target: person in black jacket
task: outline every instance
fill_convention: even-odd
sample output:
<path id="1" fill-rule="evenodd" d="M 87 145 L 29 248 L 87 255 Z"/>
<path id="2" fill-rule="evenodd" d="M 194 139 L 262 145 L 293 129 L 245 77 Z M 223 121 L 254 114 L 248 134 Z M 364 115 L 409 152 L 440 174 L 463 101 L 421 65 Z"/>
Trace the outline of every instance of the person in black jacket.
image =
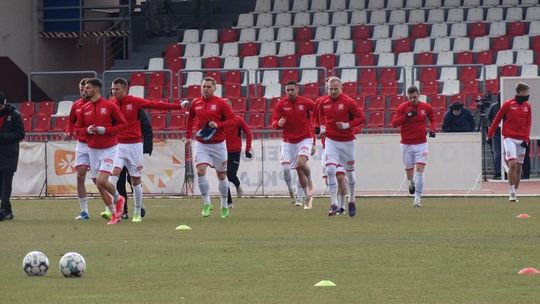
<path id="1" fill-rule="evenodd" d="M 151 155 L 153 148 L 153 132 L 150 120 L 147 115 L 145 111 L 141 109 L 138 116 L 141 125 L 141 129 L 143 138 L 143 153 L 146 154 Z M 119 176 L 117 184 L 117 189 L 119 193 L 127 199 L 126 180 L 131 186 L 131 179 L 128 172 L 127 168 L 124 166 Z M 128 219 L 128 204 L 124 204 L 124 211 L 122 215 L 122 219 Z M 141 211 L 141 217 L 145 217 L 145 209 L 143 204 Z"/>
<path id="2" fill-rule="evenodd" d="M 464 108 L 462 103 L 456 102 L 450 105 L 449 109 L 445 115 L 442 126 L 443 132 L 474 132 L 475 122 L 472 114 L 469 110 Z"/>
<path id="3" fill-rule="evenodd" d="M 19 142 L 23 140 L 25 136 L 24 128 L 21 116 L 14 106 L 8 104 L 4 94 L 0 91 L 0 179 L 0 221 L 5 219 L 10 220 L 14 218 L 12 207 L 10 200 L 12 189 L 12 183 L 14 175 L 17 169 L 19 153 Z"/>

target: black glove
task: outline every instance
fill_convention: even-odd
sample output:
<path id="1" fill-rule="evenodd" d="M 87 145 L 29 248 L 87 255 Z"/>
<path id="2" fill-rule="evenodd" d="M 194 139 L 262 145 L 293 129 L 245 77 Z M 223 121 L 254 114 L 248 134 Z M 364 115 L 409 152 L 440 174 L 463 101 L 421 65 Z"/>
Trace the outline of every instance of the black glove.
<path id="1" fill-rule="evenodd" d="M 431 130 L 427 133 L 429 133 L 429 137 L 435 138 L 436 136 L 436 135 L 435 131 Z"/>
<path id="2" fill-rule="evenodd" d="M 519 145 L 522 147 L 526 149 L 528 146 L 527 142 L 525 141 L 524 141 Z"/>
<path id="3" fill-rule="evenodd" d="M 417 116 L 417 112 L 416 110 L 412 110 L 410 111 L 405 114 L 407 118 L 411 118 Z"/>
<path id="4" fill-rule="evenodd" d="M 320 127 L 315 127 L 314 129 L 314 133 L 315 135 L 319 135 L 321 130 L 320 131 Z"/>
<path id="5" fill-rule="evenodd" d="M 247 151 L 245 151 L 245 154 L 246 158 L 251 159 L 253 156 L 251 152 Z"/>
<path id="6" fill-rule="evenodd" d="M 488 145 L 492 145 L 492 138 L 488 138 L 487 137 L 486 142 Z"/>

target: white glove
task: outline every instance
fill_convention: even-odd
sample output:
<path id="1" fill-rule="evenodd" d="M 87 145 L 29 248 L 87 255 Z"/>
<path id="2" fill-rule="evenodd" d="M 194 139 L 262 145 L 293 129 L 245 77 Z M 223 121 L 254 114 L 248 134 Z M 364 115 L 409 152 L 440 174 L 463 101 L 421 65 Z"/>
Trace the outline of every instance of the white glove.
<path id="1" fill-rule="evenodd" d="M 350 126 L 348 122 L 342 122 L 339 124 L 339 128 L 343 130 L 348 129 Z"/>
<path id="2" fill-rule="evenodd" d="M 101 126 L 99 126 L 95 129 L 97 129 L 97 134 L 101 135 L 105 134 L 105 127 Z"/>
<path id="3" fill-rule="evenodd" d="M 95 125 L 92 125 L 87 128 L 87 133 L 90 134 L 95 134 L 93 130 L 94 126 Z"/>
<path id="4" fill-rule="evenodd" d="M 324 134 L 326 132 L 326 128 L 325 125 L 321 125 L 320 128 L 320 134 Z"/>
<path id="5" fill-rule="evenodd" d="M 181 107 L 184 109 L 188 109 L 190 105 L 190 101 L 189 100 L 185 100 L 181 102 Z"/>

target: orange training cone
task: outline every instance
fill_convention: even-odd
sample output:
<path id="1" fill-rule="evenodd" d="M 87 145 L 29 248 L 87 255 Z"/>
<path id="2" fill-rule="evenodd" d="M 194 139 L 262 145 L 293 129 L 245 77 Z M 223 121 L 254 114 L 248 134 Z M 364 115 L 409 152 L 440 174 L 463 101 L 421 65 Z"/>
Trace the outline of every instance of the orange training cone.
<path id="1" fill-rule="evenodd" d="M 523 275 L 535 275 L 540 273 L 538 270 L 532 267 L 528 267 L 530 268 L 524 268 L 518 272 L 518 274 Z"/>
<path id="2" fill-rule="evenodd" d="M 525 213 L 521 214 L 520 214 L 515 217 L 521 219 L 526 219 L 530 218 L 530 215 Z"/>

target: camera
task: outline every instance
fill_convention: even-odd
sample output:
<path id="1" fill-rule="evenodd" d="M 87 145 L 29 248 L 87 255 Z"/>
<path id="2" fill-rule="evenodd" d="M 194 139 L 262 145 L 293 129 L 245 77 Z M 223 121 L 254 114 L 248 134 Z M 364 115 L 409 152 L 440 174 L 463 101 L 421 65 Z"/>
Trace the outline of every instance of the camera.
<path id="1" fill-rule="evenodd" d="M 477 110 L 478 112 L 483 113 L 490 107 L 492 99 L 491 93 L 489 93 L 487 94 L 482 96 L 478 96 L 475 101 Z"/>

